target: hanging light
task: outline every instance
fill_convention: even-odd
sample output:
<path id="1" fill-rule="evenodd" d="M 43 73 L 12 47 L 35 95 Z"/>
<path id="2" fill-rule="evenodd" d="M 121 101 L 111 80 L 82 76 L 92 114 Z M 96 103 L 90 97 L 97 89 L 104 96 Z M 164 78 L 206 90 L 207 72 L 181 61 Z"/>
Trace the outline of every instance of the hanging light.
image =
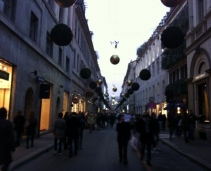
<path id="1" fill-rule="evenodd" d="M 114 86 L 112 90 L 114 91 L 112 92 L 114 92 L 118 91 L 117 90 L 116 86 L 115 88 Z"/>
<path id="2" fill-rule="evenodd" d="M 97 82 L 98 85 L 101 85 L 102 84 L 102 80 L 100 79 L 98 79 Z"/>

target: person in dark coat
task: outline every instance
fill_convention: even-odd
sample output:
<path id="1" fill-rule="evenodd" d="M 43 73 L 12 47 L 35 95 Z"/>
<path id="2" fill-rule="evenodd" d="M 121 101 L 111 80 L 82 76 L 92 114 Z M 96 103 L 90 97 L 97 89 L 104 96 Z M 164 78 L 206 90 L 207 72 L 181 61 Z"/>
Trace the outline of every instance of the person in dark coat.
<path id="1" fill-rule="evenodd" d="M 54 132 L 54 151 L 53 155 L 57 154 L 58 152 L 58 155 L 61 155 L 62 143 L 64 139 L 66 130 L 66 123 L 64 119 L 61 117 L 63 117 L 63 113 L 59 113 L 58 116 L 59 117 L 55 120 L 53 134 Z M 59 147 L 57 150 L 57 143 L 59 140 Z"/>
<path id="2" fill-rule="evenodd" d="M 79 118 L 80 123 L 79 136 L 79 141 L 78 146 L 79 144 L 78 148 L 82 149 L 83 139 L 83 134 L 85 127 L 85 120 L 83 118 L 83 113 L 82 113 L 78 116 Z"/>
<path id="3" fill-rule="evenodd" d="M 143 119 L 140 119 L 137 123 L 137 132 L 141 133 L 140 134 L 141 150 L 141 162 L 144 158 L 145 152 L 145 148 L 147 145 L 147 165 L 151 166 L 151 151 L 153 140 L 153 133 L 156 131 L 154 130 L 155 126 L 151 120 L 150 116 L 149 114 L 145 114 L 143 117 Z"/>
<path id="4" fill-rule="evenodd" d="M 157 145 L 159 141 L 160 127 L 160 125 L 155 113 L 153 112 L 152 111 L 151 117 L 151 121 L 153 124 L 152 123 L 153 127 L 153 150 L 157 150 Z"/>
<path id="5" fill-rule="evenodd" d="M 122 116 L 119 121 L 119 124 L 118 122 L 116 127 L 117 135 L 117 139 L 119 151 L 119 161 L 122 162 L 122 157 L 124 161 L 125 166 L 126 165 L 128 164 L 127 153 L 128 142 L 130 139 L 131 134 L 130 129 L 130 124 L 124 120 L 124 116 Z"/>
<path id="6" fill-rule="evenodd" d="M 14 118 L 13 122 L 14 126 L 14 130 L 16 131 L 16 146 L 20 146 L 20 140 L 22 136 L 24 129 L 24 123 L 25 121 L 24 116 L 23 116 L 21 111 L 18 111 Z"/>
<path id="7" fill-rule="evenodd" d="M 12 123 L 8 120 L 6 118 L 7 114 L 7 110 L 3 107 L 1 108 L 0 109 L 0 165 L 3 165 L 2 170 L 3 171 L 7 171 L 11 162 L 12 162 L 12 152 L 16 151 L 15 150 L 15 140 L 13 127 Z"/>
<path id="8" fill-rule="evenodd" d="M 34 136 L 36 132 L 37 122 L 37 118 L 36 120 L 34 112 L 31 112 L 27 120 L 26 121 L 24 126 L 26 130 L 26 136 L 27 134 L 26 143 L 26 148 L 29 148 L 29 140 L 31 143 L 31 147 L 34 147 Z"/>
<path id="9" fill-rule="evenodd" d="M 79 134 L 80 128 L 80 121 L 78 117 L 77 118 L 77 114 L 76 112 L 72 112 L 71 115 L 70 119 L 67 120 L 67 132 L 69 144 L 69 157 L 72 157 L 73 155 L 73 146 L 72 142 L 74 141 L 74 155 L 77 155 L 78 149 Z"/>

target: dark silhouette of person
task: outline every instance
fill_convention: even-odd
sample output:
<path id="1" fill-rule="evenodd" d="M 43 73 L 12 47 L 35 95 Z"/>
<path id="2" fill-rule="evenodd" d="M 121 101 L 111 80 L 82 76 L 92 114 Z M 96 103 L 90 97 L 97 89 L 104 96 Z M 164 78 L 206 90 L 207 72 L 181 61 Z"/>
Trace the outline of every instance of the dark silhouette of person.
<path id="1" fill-rule="evenodd" d="M 79 135 L 80 125 L 80 121 L 78 117 L 76 112 L 72 112 L 71 115 L 71 117 L 67 120 L 66 124 L 67 122 L 67 132 L 69 144 L 69 157 L 72 157 L 73 156 L 73 152 L 74 150 L 74 155 L 77 155 L 78 149 Z M 74 143 L 74 149 L 73 146 L 73 141 Z"/>
<path id="2" fill-rule="evenodd" d="M 140 119 L 137 123 L 137 132 L 141 133 L 140 134 L 141 150 L 141 162 L 144 158 L 145 152 L 145 148 L 147 148 L 147 165 L 151 166 L 151 150 L 153 142 L 153 133 L 155 132 L 154 127 L 155 129 L 155 126 L 149 114 L 145 114 L 143 117 L 143 119 Z"/>
<path id="3" fill-rule="evenodd" d="M 12 162 L 12 153 L 10 153 L 15 151 L 15 140 L 13 127 L 12 123 L 8 120 L 6 118 L 7 114 L 7 110 L 3 107 L 1 108 L 0 109 L 0 165 L 3 165 L 2 170 L 3 171 L 7 171 L 11 162 Z"/>
<path id="4" fill-rule="evenodd" d="M 16 145 L 17 147 L 20 146 L 20 140 L 21 140 L 24 129 L 24 124 L 25 120 L 23 114 L 22 116 L 22 111 L 18 111 L 15 116 L 13 121 L 14 125 L 14 129 L 16 132 Z"/>
<path id="5" fill-rule="evenodd" d="M 31 144 L 31 147 L 34 147 L 34 136 L 36 132 L 37 122 L 37 120 L 33 111 L 31 112 L 30 113 L 30 114 L 25 123 L 26 133 L 27 136 L 26 141 L 26 148 L 29 148 L 29 140 Z"/>
<path id="6" fill-rule="evenodd" d="M 117 135 L 117 139 L 119 151 L 119 161 L 122 162 L 122 158 L 124 160 L 124 164 L 127 165 L 128 163 L 127 152 L 128 142 L 130 139 L 131 133 L 130 128 L 130 124 L 124 120 L 124 116 L 122 116 L 119 121 L 119 124 L 118 122 L 116 127 Z"/>

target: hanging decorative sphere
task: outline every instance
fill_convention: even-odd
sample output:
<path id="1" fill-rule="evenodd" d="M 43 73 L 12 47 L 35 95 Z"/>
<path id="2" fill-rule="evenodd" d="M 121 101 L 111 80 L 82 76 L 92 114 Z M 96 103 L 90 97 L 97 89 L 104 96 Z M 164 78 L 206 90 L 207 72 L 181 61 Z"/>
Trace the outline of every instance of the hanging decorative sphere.
<path id="1" fill-rule="evenodd" d="M 122 97 L 124 97 L 124 94 L 122 93 L 119 95 Z"/>
<path id="2" fill-rule="evenodd" d="M 114 86 L 112 90 L 114 91 L 112 92 L 114 92 L 118 91 L 117 90 L 116 86 L 115 88 Z"/>
<path id="3" fill-rule="evenodd" d="M 84 68 L 80 71 L 80 75 L 83 79 L 87 79 L 90 78 L 91 74 L 91 70 L 88 68 Z"/>
<path id="4" fill-rule="evenodd" d="M 88 90 L 85 94 L 86 97 L 92 97 L 94 94 L 92 90 Z"/>
<path id="5" fill-rule="evenodd" d="M 137 91 L 140 87 L 140 85 L 136 82 L 134 82 L 131 87 L 134 91 Z"/>
<path id="6" fill-rule="evenodd" d="M 127 83 L 127 86 L 131 86 L 132 85 L 132 81 L 130 80 L 129 80 L 125 83 Z"/>
<path id="7" fill-rule="evenodd" d="M 66 46 L 72 41 L 73 35 L 71 29 L 65 24 L 57 24 L 56 27 L 55 25 L 51 31 L 51 37 L 54 43 L 60 46 Z"/>
<path id="8" fill-rule="evenodd" d="M 128 89 L 127 93 L 129 94 L 133 94 L 134 91 L 133 91 L 131 87 L 130 89 Z"/>
<path id="9" fill-rule="evenodd" d="M 145 81 L 150 79 L 151 75 L 150 71 L 148 69 L 145 69 L 141 70 L 141 71 L 139 75 L 140 79 L 144 80 Z"/>
<path id="10" fill-rule="evenodd" d="M 110 62 L 115 65 L 119 63 L 120 61 L 120 59 L 118 55 L 112 55 L 110 59 Z"/>
<path id="11" fill-rule="evenodd" d="M 110 95 L 107 93 L 105 93 L 104 96 L 107 97 Z"/>
<path id="12" fill-rule="evenodd" d="M 102 80 L 100 78 L 98 81 L 97 79 L 97 84 L 100 85 L 102 84 Z"/>
<path id="13" fill-rule="evenodd" d="M 125 93 L 125 97 L 128 98 L 130 97 L 129 93 Z"/>
<path id="14" fill-rule="evenodd" d="M 170 7 L 171 7 L 171 8 L 176 6 L 180 4 L 182 1 L 183 0 L 161 0 L 161 1 L 165 6 Z"/>
<path id="15" fill-rule="evenodd" d="M 176 48 L 180 46 L 183 42 L 185 38 L 185 35 L 179 27 L 174 26 L 170 26 L 168 27 L 162 32 L 161 37 L 161 41 L 164 46 L 170 49 Z"/>
<path id="16" fill-rule="evenodd" d="M 89 84 L 89 86 L 91 89 L 95 89 L 97 87 L 97 83 L 95 81 L 91 81 Z"/>
<path id="17" fill-rule="evenodd" d="M 102 92 L 102 88 L 101 87 L 97 87 L 95 90 L 98 94 Z"/>
<path id="18" fill-rule="evenodd" d="M 77 0 L 55 0 L 58 5 L 62 7 L 69 7 L 73 5 Z"/>

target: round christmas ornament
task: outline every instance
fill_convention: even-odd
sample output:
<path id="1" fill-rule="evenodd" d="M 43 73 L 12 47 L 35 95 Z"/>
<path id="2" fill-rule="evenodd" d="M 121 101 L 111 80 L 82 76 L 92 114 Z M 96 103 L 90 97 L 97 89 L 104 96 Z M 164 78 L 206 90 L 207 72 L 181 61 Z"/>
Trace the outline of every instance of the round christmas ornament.
<path id="1" fill-rule="evenodd" d="M 73 35 L 71 29 L 65 24 L 58 24 L 52 28 L 51 33 L 51 37 L 54 43 L 60 46 L 66 46 L 72 41 Z"/>
<path id="2" fill-rule="evenodd" d="M 102 80 L 100 78 L 98 81 L 97 79 L 97 84 L 100 85 L 102 84 Z"/>
<path id="3" fill-rule="evenodd" d="M 171 7 L 171 8 L 176 6 L 180 4 L 182 1 L 183 0 L 161 0 L 161 1 L 165 6 L 170 7 Z"/>
<path id="4" fill-rule="evenodd" d="M 92 90 L 88 90 L 85 94 L 86 97 L 92 97 L 94 94 Z"/>
<path id="5" fill-rule="evenodd" d="M 58 5 L 65 8 L 65 7 L 69 7 L 73 5 L 77 0 L 55 0 Z"/>
<path id="6" fill-rule="evenodd" d="M 97 83 L 95 81 L 91 81 L 89 84 L 89 86 L 91 89 L 95 89 L 97 87 Z"/>
<path id="7" fill-rule="evenodd" d="M 168 27 L 162 32 L 161 37 L 161 41 L 163 45 L 167 48 L 171 49 L 179 47 L 183 42 L 185 38 L 185 35 L 179 27 L 174 26 L 170 26 Z"/>
<path id="8" fill-rule="evenodd" d="M 107 97 L 110 95 L 107 93 L 105 93 L 104 96 Z"/>
<path id="9" fill-rule="evenodd" d="M 128 89 L 127 93 L 129 94 L 133 94 L 133 92 L 134 92 L 132 88 Z"/>
<path id="10" fill-rule="evenodd" d="M 90 78 L 91 74 L 91 70 L 88 68 L 84 68 L 80 71 L 80 75 L 83 79 L 87 79 Z"/>
<path id="11" fill-rule="evenodd" d="M 145 69 L 141 70 L 141 71 L 139 75 L 140 79 L 145 80 L 145 81 L 150 79 L 151 75 L 150 71 L 148 69 Z"/>
<path id="12" fill-rule="evenodd" d="M 131 87 L 134 91 L 137 91 L 140 87 L 140 85 L 136 82 L 134 82 Z"/>
<path id="13" fill-rule="evenodd" d="M 124 97 L 124 94 L 122 93 L 119 95 L 122 97 Z"/>
<path id="14" fill-rule="evenodd" d="M 125 93 L 125 97 L 128 98 L 130 97 L 129 93 Z"/>
<path id="15" fill-rule="evenodd" d="M 114 91 L 112 92 L 114 92 L 118 91 L 117 90 L 116 86 L 115 88 L 114 86 L 112 90 Z"/>
<path id="16" fill-rule="evenodd" d="M 132 81 L 130 80 L 127 81 L 127 86 L 131 86 L 132 85 Z"/>
<path id="17" fill-rule="evenodd" d="M 118 55 L 112 55 L 110 59 L 110 62 L 115 65 L 119 63 L 120 61 L 120 59 Z"/>
<path id="18" fill-rule="evenodd" d="M 101 87 L 98 87 L 94 90 L 98 93 L 101 93 L 102 89 Z"/>

